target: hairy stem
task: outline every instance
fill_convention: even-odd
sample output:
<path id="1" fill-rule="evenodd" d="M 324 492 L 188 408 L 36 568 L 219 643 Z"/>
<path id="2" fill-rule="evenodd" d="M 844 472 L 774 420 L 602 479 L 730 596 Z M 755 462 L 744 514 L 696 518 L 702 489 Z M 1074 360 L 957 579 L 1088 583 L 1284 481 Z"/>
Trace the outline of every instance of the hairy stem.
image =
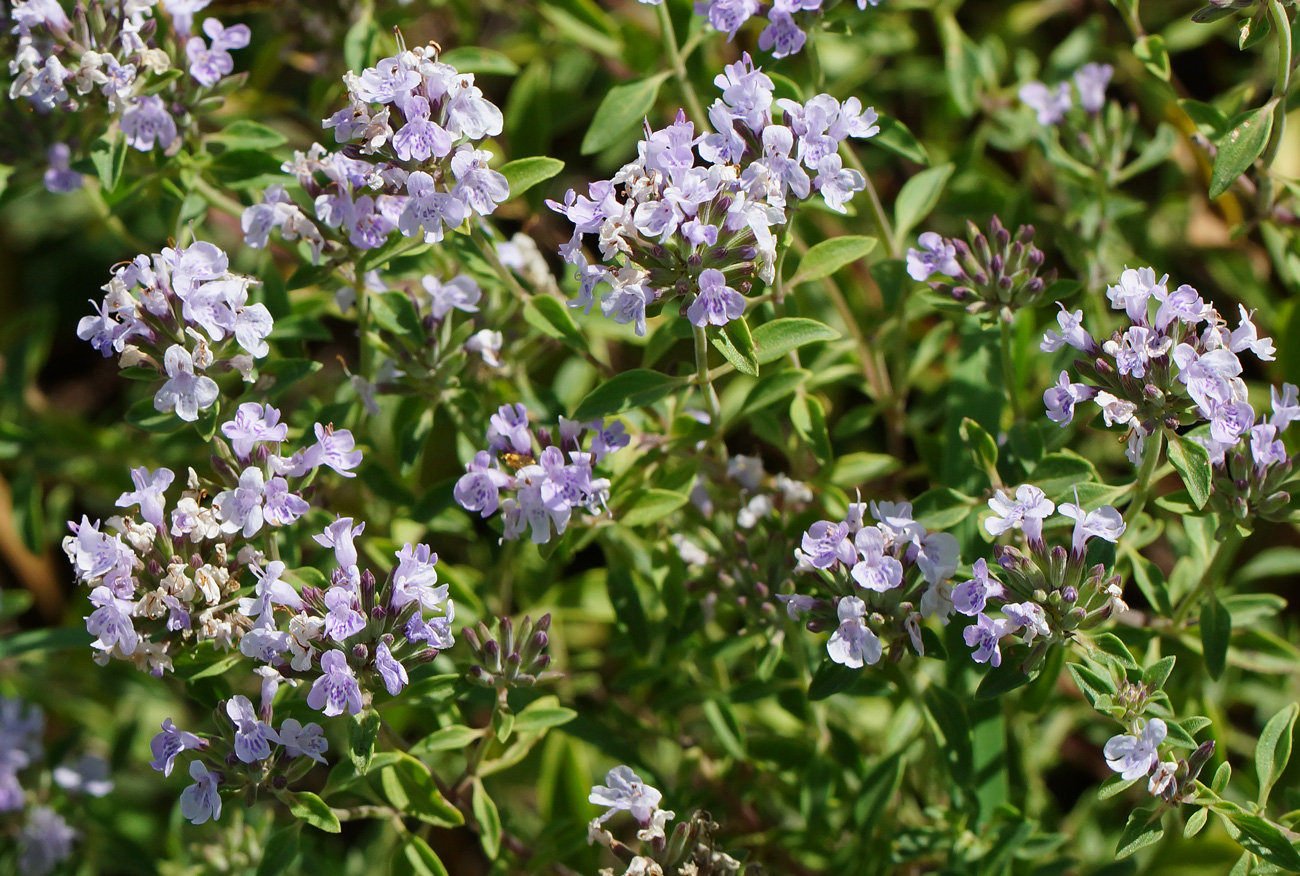
<path id="1" fill-rule="evenodd" d="M 695 326 L 693 331 L 697 378 L 696 382 L 701 392 L 705 397 L 711 420 L 711 424 L 721 443 L 722 429 L 722 419 L 719 399 L 710 379 L 707 361 L 708 357 L 708 341 L 704 327 Z"/>
<path id="2" fill-rule="evenodd" d="M 1016 374 L 1011 346 L 1011 322 L 999 317 L 1002 375 L 1014 421 L 1019 421 L 1024 418 L 1023 411 L 1017 388 Z"/>
<path id="3" fill-rule="evenodd" d="M 1144 448 L 1142 460 L 1134 484 L 1134 495 L 1125 513 L 1129 520 L 1135 522 L 1137 517 L 1143 509 L 1149 495 L 1158 463 L 1162 453 L 1165 437 L 1163 429 L 1157 429 L 1153 435 L 1148 438 Z"/>

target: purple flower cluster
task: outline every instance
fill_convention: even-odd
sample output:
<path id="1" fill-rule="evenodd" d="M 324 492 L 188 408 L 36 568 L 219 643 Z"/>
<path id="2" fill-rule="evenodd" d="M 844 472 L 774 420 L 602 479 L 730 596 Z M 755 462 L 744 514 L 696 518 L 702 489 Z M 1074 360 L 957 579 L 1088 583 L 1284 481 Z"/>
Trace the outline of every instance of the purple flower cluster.
<path id="1" fill-rule="evenodd" d="M 1217 463 L 1244 439 L 1258 443 L 1266 459 L 1272 459 L 1267 449 L 1277 434 L 1262 423 L 1257 426 L 1244 381 L 1239 355 L 1248 351 L 1261 361 L 1273 361 L 1274 349 L 1271 338 L 1261 337 L 1246 308 L 1239 306 L 1239 323 L 1235 329 L 1193 288 L 1184 284 L 1170 291 L 1167 275 L 1157 278 L 1153 268 L 1127 269 L 1107 291 L 1113 309 L 1123 312 L 1131 325 L 1098 342 L 1082 325 L 1083 310 L 1069 311 L 1063 305 L 1058 316 L 1060 332 L 1047 330 L 1039 348 L 1052 353 L 1069 344 L 1083 355 L 1073 365 L 1085 382 L 1071 382 L 1068 372 L 1062 371 L 1057 384 L 1043 394 L 1049 418 L 1063 426 L 1071 421 L 1077 403 L 1091 399 L 1101 408 L 1106 424 L 1129 427 L 1128 458 L 1136 464 L 1140 460 L 1147 437 L 1160 427 L 1175 428 L 1208 421 L 1210 434 L 1199 438 Z"/>
<path id="2" fill-rule="evenodd" d="M 1039 123 L 1044 126 L 1052 126 L 1061 123 L 1073 104 L 1070 82 L 1060 82 L 1054 88 L 1038 81 L 1031 81 L 1020 88 L 1018 95 L 1023 103 L 1035 112 Z M 1077 92 L 1079 105 L 1090 115 L 1098 114 L 1105 103 L 1105 91 L 1113 74 L 1113 67 L 1109 64 L 1087 63 L 1073 74 L 1072 81 Z"/>
<path id="3" fill-rule="evenodd" d="M 728 34 L 728 41 L 733 40 L 740 27 L 752 17 L 763 15 L 768 22 L 758 39 L 758 46 L 778 59 L 799 52 L 807 41 L 807 35 L 800 25 L 808 26 L 822 9 L 824 0 L 773 0 L 769 3 L 758 0 L 695 0 L 695 14 L 707 18 L 713 29 Z M 881 0 L 856 0 L 859 10 L 880 5 Z M 641 0 L 658 6 L 664 0 Z"/>
<path id="4" fill-rule="evenodd" d="M 570 306 L 591 310 L 597 286 L 606 282 L 611 288 L 601 299 L 602 314 L 645 334 L 647 308 L 675 295 L 688 299 L 685 314 L 694 326 L 721 325 L 741 315 L 753 275 L 770 284 L 774 278 L 777 232 L 788 220 L 787 208 L 818 193 L 829 208 L 844 212 L 844 204 L 866 184 L 859 172 L 844 168 L 837 147 L 848 137 L 867 138 L 878 132 L 876 113 L 853 98 L 840 102 L 823 93 L 802 104 L 785 99 L 774 102 L 784 114 L 779 124 L 773 117 L 773 83 L 746 55 L 714 80 L 724 94 L 709 109 L 709 120 L 718 133 L 697 136 L 694 124 L 680 111 L 674 123 L 659 131 L 646 130 L 646 138 L 639 143 L 637 160 L 623 166 L 612 179 L 589 184 L 587 197 L 569 189 L 563 202 L 546 202 L 576 226 L 571 240 L 560 249 L 564 261 L 574 266 L 581 290 Z M 582 251 L 583 238 L 594 234 L 604 264 L 591 264 Z"/>
<path id="5" fill-rule="evenodd" d="M 171 153 L 180 147 L 178 131 L 188 125 L 189 115 L 207 90 L 217 87 L 234 69 L 230 50 L 247 47 L 251 34 L 246 25 L 224 26 L 216 18 L 205 19 L 202 29 L 210 40 L 190 34 L 194 14 L 209 4 L 203 0 L 162 0 L 173 21 L 170 38 L 161 40 L 152 0 L 92 5 L 78 0 L 74 14 L 76 26 L 56 0 L 15 0 L 10 15 L 19 42 L 8 69 L 13 77 L 9 95 L 11 99 L 25 98 L 41 113 L 84 110 L 94 94 L 118 124 L 127 144 L 143 152 L 159 148 Z M 47 188 L 52 191 L 69 191 L 80 186 L 80 177 L 67 171 L 67 144 L 54 144 L 63 151 L 50 157 L 52 177 L 47 175 Z M 168 76 L 181 43 L 195 88 Z"/>
<path id="6" fill-rule="evenodd" d="M 514 540 L 529 530 L 533 544 L 548 543 L 554 534 L 563 536 L 575 508 L 594 514 L 607 504 L 610 481 L 594 476 L 593 468 L 605 457 L 630 443 L 622 422 L 593 421 L 586 424 L 560 417 L 558 445 L 551 443 L 547 433 L 534 434 L 523 404 L 503 405 L 491 418 L 486 435 L 490 450 L 479 451 L 454 489 L 455 500 L 464 508 L 486 518 L 500 509 L 504 524 L 502 540 Z M 581 450 L 583 437 L 589 437 L 587 452 Z M 502 500 L 501 491 L 514 493 Z"/>
<path id="7" fill-rule="evenodd" d="M 1196 437 L 1210 452 L 1213 469 L 1209 507 L 1220 514 L 1219 537 L 1225 537 L 1230 527 L 1234 525 L 1249 529 L 1252 516 L 1277 521 L 1286 520 L 1291 511 L 1290 481 L 1295 463 L 1281 439 L 1282 434 L 1292 422 L 1300 418 L 1300 392 L 1294 384 L 1284 383 L 1280 395 L 1276 387 L 1271 388 L 1273 414 L 1266 418 L 1261 415 L 1258 421 L 1242 432 L 1235 444 L 1217 442 L 1213 434 Z"/>
<path id="8" fill-rule="evenodd" d="M 138 508 L 140 514 L 111 518 L 104 527 L 83 516 L 80 523 L 68 521 L 72 533 L 62 543 L 78 579 L 90 587 L 93 610 L 86 620 L 98 661 L 126 659 L 159 675 L 170 668 L 175 645 L 211 639 L 226 649 L 252 625 L 257 612 L 228 614 L 227 598 L 239 588 L 239 572 L 261 554 L 254 545 L 237 541 L 252 539 L 264 529 L 294 524 L 310 508 L 300 489 L 323 466 L 349 477 L 362 459 L 350 433 L 316 423 L 315 442 L 285 458 L 278 453 L 289 432 L 275 407 L 246 402 L 220 431 L 231 444 L 218 447 L 224 481 L 214 485 L 202 483 L 192 469 L 188 483 L 168 515 L 166 492 L 176 479 L 171 469 L 132 469 L 133 489 L 117 498 L 119 508 Z M 284 601 L 293 590 L 282 582 L 277 590 L 260 575 L 259 594 L 268 589 Z M 213 494 L 210 504 L 202 504 L 208 494 Z"/>
<path id="9" fill-rule="evenodd" d="M 57 788 L 70 795 L 106 796 L 115 785 L 108 777 L 108 764 L 100 758 L 89 755 L 57 767 L 44 776 L 31 776 L 26 788 L 19 782 L 19 773 L 31 768 L 45 756 L 42 740 L 46 720 L 41 709 L 18 698 L 0 697 L 0 815 L 6 835 L 17 834 L 17 871 L 20 876 L 45 876 L 70 856 L 77 834 L 60 814 L 48 805 L 50 792 Z"/>
<path id="10" fill-rule="evenodd" d="M 832 602 L 805 595 L 780 596 L 792 620 L 798 620 L 802 611 L 814 612 L 809 628 L 817 630 L 836 625 L 827 648 L 832 661 L 855 668 L 879 662 L 887 647 L 892 651 L 908 639 L 918 654 L 924 654 L 920 623 L 925 618 L 937 616 L 945 623 L 952 610 L 948 583 L 958 569 L 958 542 L 950 533 L 931 533 L 913 519 L 910 502 L 851 503 L 844 521 L 818 520 L 803 535 L 801 545 L 794 553 L 798 571 L 818 573 L 836 599 Z M 833 603 L 835 622 L 826 620 Z M 875 522 L 866 522 L 868 509 Z"/>
<path id="11" fill-rule="evenodd" d="M 78 324 L 77 335 L 107 357 L 117 354 L 121 365 L 153 368 L 168 378 L 155 394 L 155 408 L 160 411 L 174 410 L 180 419 L 191 422 L 218 400 L 218 384 L 204 372 L 238 371 L 249 383 L 254 379 L 254 360 L 267 356 L 273 320 L 264 304 L 249 302 L 250 289 L 258 281 L 230 271 L 228 255 L 211 243 L 198 241 L 185 248 L 168 248 L 151 256 L 141 255 L 115 269 L 101 304 L 91 303 L 97 313 L 83 318 Z"/>
<path id="12" fill-rule="evenodd" d="M 486 216 L 510 196 L 506 178 L 488 166 L 493 155 L 476 147 L 474 141 L 502 133 L 503 115 L 474 84 L 474 77 L 438 61 L 435 49 L 416 46 L 359 73 L 345 75 L 350 105 L 322 122 L 344 149 L 332 153 L 319 143 L 284 165 L 312 199 L 315 221 L 333 230 L 352 247 L 364 251 L 382 246 L 394 231 L 432 244 L 474 215 Z M 270 231 L 277 228 L 285 240 L 308 240 L 318 260 L 325 242 L 321 229 L 288 197 L 283 186 L 273 186 L 265 192 L 263 202 L 247 209 L 242 218 L 246 244 L 265 248 Z"/>
<path id="13" fill-rule="evenodd" d="M 994 514 L 983 521 L 986 529 L 994 538 L 1019 529 L 1026 535 L 1027 551 L 1000 544 L 994 549 L 998 564 L 1007 579 L 1005 584 L 993 575 L 983 557 L 973 564 L 971 577 L 951 588 L 950 603 L 956 612 L 976 620 L 962 632 L 967 645 L 974 648 L 974 661 L 1000 667 L 1002 660 L 1001 642 L 1005 636 L 1020 633 L 1020 642 L 1032 648 L 1025 664 L 1027 670 L 1036 666 L 1048 647 L 1065 641 L 1077 629 L 1098 623 L 1115 611 L 1125 609 L 1118 577 L 1106 578 L 1104 565 L 1086 566 L 1087 543 L 1095 537 L 1115 544 L 1127 527 L 1118 510 L 1108 505 L 1088 512 L 1077 502 L 1057 505 L 1034 485 L 1021 485 L 1012 497 L 998 489 L 988 503 Z M 1055 513 L 1074 521 L 1070 549 L 1057 545 L 1049 549 L 1043 537 L 1043 526 Z M 996 606 L 1003 616 L 995 618 L 988 613 Z"/>
<path id="14" fill-rule="evenodd" d="M 295 719 L 285 718 L 277 731 L 270 725 L 271 707 L 265 688 L 261 710 L 255 710 L 251 701 L 243 695 L 235 695 L 223 707 L 228 720 L 221 723 L 221 736 L 206 738 L 178 729 L 170 718 L 164 720 L 161 730 L 151 741 L 152 760 L 150 766 L 170 777 L 178 757 L 186 751 L 195 751 L 200 755 L 189 763 L 188 771 L 193 783 L 183 790 L 180 798 L 182 815 L 196 825 L 219 819 L 222 811 L 221 787 L 225 786 L 233 793 L 242 789 L 238 785 L 272 785 L 278 779 L 284 779 L 292 761 L 301 756 L 324 765 L 328 742 L 319 723 L 311 722 L 304 725 Z M 300 767 L 294 774 L 302 775 Z"/>

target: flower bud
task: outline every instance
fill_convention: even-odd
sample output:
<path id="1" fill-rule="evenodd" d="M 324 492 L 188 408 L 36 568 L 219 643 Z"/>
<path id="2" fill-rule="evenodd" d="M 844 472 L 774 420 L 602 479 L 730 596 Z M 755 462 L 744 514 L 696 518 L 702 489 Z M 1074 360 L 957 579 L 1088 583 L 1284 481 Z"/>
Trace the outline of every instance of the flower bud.
<path id="1" fill-rule="evenodd" d="M 352 650 L 352 657 L 359 663 L 363 663 L 368 659 L 369 653 L 367 646 L 361 643 L 357 643 Z"/>

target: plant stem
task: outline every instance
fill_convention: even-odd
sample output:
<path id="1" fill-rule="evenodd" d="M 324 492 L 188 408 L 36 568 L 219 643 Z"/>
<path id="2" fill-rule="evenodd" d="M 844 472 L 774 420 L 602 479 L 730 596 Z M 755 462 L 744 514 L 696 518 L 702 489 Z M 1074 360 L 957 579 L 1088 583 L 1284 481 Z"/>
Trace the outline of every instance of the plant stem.
<path id="1" fill-rule="evenodd" d="M 722 419 L 719 400 L 711 382 L 707 364 L 708 352 L 708 341 L 704 328 L 697 326 L 693 328 L 694 345 L 697 375 L 696 381 L 701 393 L 705 396 L 709 411 L 711 423 L 720 440 L 722 433 Z"/>
<path id="2" fill-rule="evenodd" d="M 1014 420 L 1019 421 L 1023 419 L 1023 412 L 1017 390 L 1017 382 L 1011 346 L 1011 322 L 999 317 L 1002 375 Z"/>
<path id="3" fill-rule="evenodd" d="M 1224 577 L 1224 572 L 1234 558 L 1243 540 L 1242 536 L 1234 529 L 1226 538 L 1215 543 L 1207 565 L 1195 588 L 1181 599 L 1173 614 L 1171 622 L 1175 631 L 1179 630 L 1191 609 L 1199 600 L 1199 596 Z"/>
<path id="4" fill-rule="evenodd" d="M 1156 470 L 1163 448 L 1165 437 L 1163 429 L 1157 429 L 1154 434 L 1147 439 L 1141 463 L 1134 484 L 1135 493 L 1125 513 L 1131 522 L 1135 522 L 1146 502 L 1153 482 L 1153 475 Z"/>
<path id="5" fill-rule="evenodd" d="M 492 243 L 480 229 L 471 222 L 471 236 L 480 252 L 491 265 L 503 282 L 522 303 L 532 297 L 531 293 L 521 285 L 510 271 L 501 261 Z"/>
<path id="6" fill-rule="evenodd" d="M 1290 18 L 1280 0 L 1268 0 L 1266 9 L 1274 32 L 1278 38 L 1277 77 L 1274 86 L 1272 99 L 1275 103 L 1269 140 L 1261 157 L 1262 167 L 1258 188 L 1259 210 L 1262 217 L 1271 214 L 1275 192 L 1271 172 L 1272 166 L 1283 140 L 1287 111 L 1287 97 L 1290 87 L 1292 56 L 1292 39 Z"/>
<path id="7" fill-rule="evenodd" d="M 877 192 L 865 167 L 856 153 L 850 146 L 846 145 L 842 151 L 849 165 L 863 176 L 873 219 L 882 239 L 889 253 L 890 258 L 896 259 L 900 257 L 900 251 L 893 234 L 892 226 Z"/>
<path id="8" fill-rule="evenodd" d="M 675 76 L 683 95 L 689 113 L 701 130 L 708 129 L 708 117 L 689 78 L 682 53 L 679 49 L 675 32 L 667 6 L 667 2 L 662 2 L 656 7 L 660 23 L 662 40 Z"/>

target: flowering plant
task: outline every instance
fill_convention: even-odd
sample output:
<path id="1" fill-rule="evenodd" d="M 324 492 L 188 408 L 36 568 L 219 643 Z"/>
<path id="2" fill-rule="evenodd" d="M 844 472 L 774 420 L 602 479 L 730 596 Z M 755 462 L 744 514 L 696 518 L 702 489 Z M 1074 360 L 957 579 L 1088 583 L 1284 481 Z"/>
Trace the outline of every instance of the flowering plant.
<path id="1" fill-rule="evenodd" d="M 1300 872 L 1300 802 L 1291 765 L 1300 647 L 1286 584 L 1300 568 L 1293 422 L 1300 418 L 1300 239 L 1293 123 L 1296 3 L 1290 0 L 1149 4 L 737 0 L 434 6 L 384 0 L 211 6 L 207 0 L 14 0 L 0 38 L 9 79 L 0 139 L 0 247 L 7 256 L 0 339 L 0 873 L 670 875 L 955 873 Z"/>

